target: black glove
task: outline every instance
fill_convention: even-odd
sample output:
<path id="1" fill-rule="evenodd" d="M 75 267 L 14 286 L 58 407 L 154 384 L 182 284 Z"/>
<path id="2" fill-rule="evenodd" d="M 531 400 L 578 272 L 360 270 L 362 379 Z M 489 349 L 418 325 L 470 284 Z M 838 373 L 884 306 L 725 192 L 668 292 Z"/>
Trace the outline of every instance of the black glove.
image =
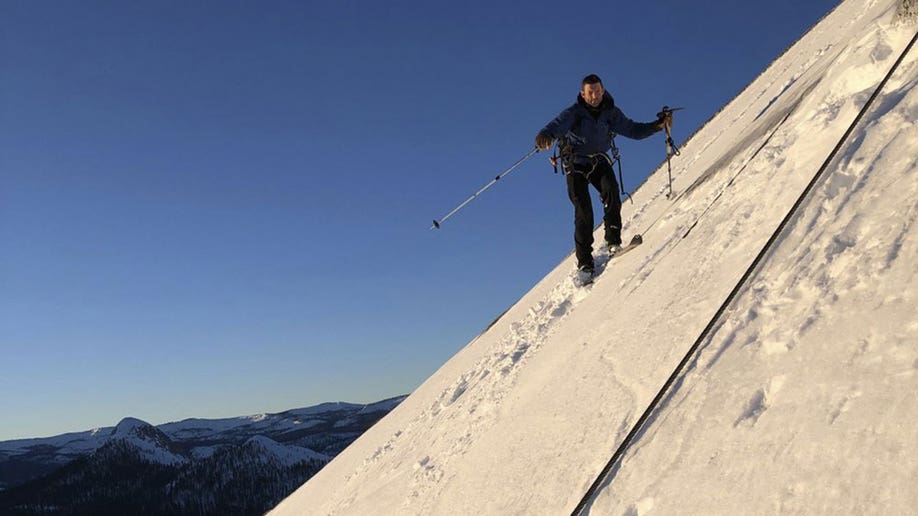
<path id="1" fill-rule="evenodd" d="M 537 149 L 542 150 L 546 150 L 550 148 L 554 140 L 552 136 L 546 132 L 540 132 L 535 138 L 535 144 Z"/>

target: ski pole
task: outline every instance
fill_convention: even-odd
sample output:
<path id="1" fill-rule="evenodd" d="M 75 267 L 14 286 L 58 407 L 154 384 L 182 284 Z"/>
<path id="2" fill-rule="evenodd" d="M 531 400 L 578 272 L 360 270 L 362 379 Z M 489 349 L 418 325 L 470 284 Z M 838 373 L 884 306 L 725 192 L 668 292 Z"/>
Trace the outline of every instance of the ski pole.
<path id="1" fill-rule="evenodd" d="M 537 148 L 533 148 L 532 150 L 503 172 L 498 175 L 487 184 L 439 220 L 434 220 L 431 229 L 439 229 L 441 224 L 450 217 L 463 208 L 463 207 L 476 198 L 502 178 L 511 172 L 529 158 L 540 150 Z"/>

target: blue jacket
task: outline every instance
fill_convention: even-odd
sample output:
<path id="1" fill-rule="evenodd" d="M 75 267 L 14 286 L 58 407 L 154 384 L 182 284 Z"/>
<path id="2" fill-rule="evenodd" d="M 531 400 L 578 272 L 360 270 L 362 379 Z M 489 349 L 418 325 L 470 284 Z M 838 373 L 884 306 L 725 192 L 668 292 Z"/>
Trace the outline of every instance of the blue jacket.
<path id="1" fill-rule="evenodd" d="M 593 115 L 597 112 L 597 108 L 592 108 L 578 95 L 577 102 L 562 112 L 542 129 L 542 132 L 549 134 L 556 139 L 567 137 L 574 155 L 586 156 L 605 152 L 609 150 L 613 133 L 633 139 L 644 139 L 657 132 L 656 122 L 644 123 L 635 122 L 627 117 L 615 104 L 610 94 L 606 91 L 598 109 L 598 116 Z"/>

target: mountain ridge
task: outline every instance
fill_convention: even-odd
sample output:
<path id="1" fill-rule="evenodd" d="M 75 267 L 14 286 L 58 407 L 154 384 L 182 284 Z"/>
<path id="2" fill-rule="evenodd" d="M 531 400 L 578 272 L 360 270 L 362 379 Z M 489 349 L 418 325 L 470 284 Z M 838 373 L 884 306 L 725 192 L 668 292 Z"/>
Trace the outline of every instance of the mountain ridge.
<path id="1" fill-rule="evenodd" d="M 126 417 L 113 426 L 43 438 L 0 441 L 0 513 L 17 507 L 15 514 L 31 514 L 37 500 L 56 500 L 59 507 L 85 514 L 124 514 L 144 505 L 143 513 L 167 514 L 228 511 L 235 513 L 260 514 L 325 465 L 341 450 L 406 397 L 400 396 L 368 404 L 334 402 L 280 412 L 209 420 L 194 418 L 154 426 L 136 417 Z"/>

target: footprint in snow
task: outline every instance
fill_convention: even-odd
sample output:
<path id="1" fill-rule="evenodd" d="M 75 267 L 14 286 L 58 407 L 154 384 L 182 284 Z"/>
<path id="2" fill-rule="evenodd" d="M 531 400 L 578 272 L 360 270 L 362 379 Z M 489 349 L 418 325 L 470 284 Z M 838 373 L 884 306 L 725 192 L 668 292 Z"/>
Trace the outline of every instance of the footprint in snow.
<path id="1" fill-rule="evenodd" d="M 770 404 L 769 398 L 773 398 L 781 389 L 786 379 L 786 375 L 780 375 L 772 378 L 768 385 L 757 390 L 747 402 L 743 412 L 734 423 L 734 427 L 745 425 L 750 427 L 754 426 L 763 413 L 769 408 Z"/>
<path id="2" fill-rule="evenodd" d="M 653 509 L 654 505 L 654 499 L 651 497 L 646 497 L 636 502 L 629 507 L 626 512 L 626 516 L 639 516 L 647 514 Z"/>
<path id="3" fill-rule="evenodd" d="M 760 416 L 767 408 L 767 397 L 764 389 L 758 389 L 748 401 L 743 412 L 735 422 L 733 427 L 737 427 L 742 424 L 747 424 L 749 427 L 754 426 Z"/>

